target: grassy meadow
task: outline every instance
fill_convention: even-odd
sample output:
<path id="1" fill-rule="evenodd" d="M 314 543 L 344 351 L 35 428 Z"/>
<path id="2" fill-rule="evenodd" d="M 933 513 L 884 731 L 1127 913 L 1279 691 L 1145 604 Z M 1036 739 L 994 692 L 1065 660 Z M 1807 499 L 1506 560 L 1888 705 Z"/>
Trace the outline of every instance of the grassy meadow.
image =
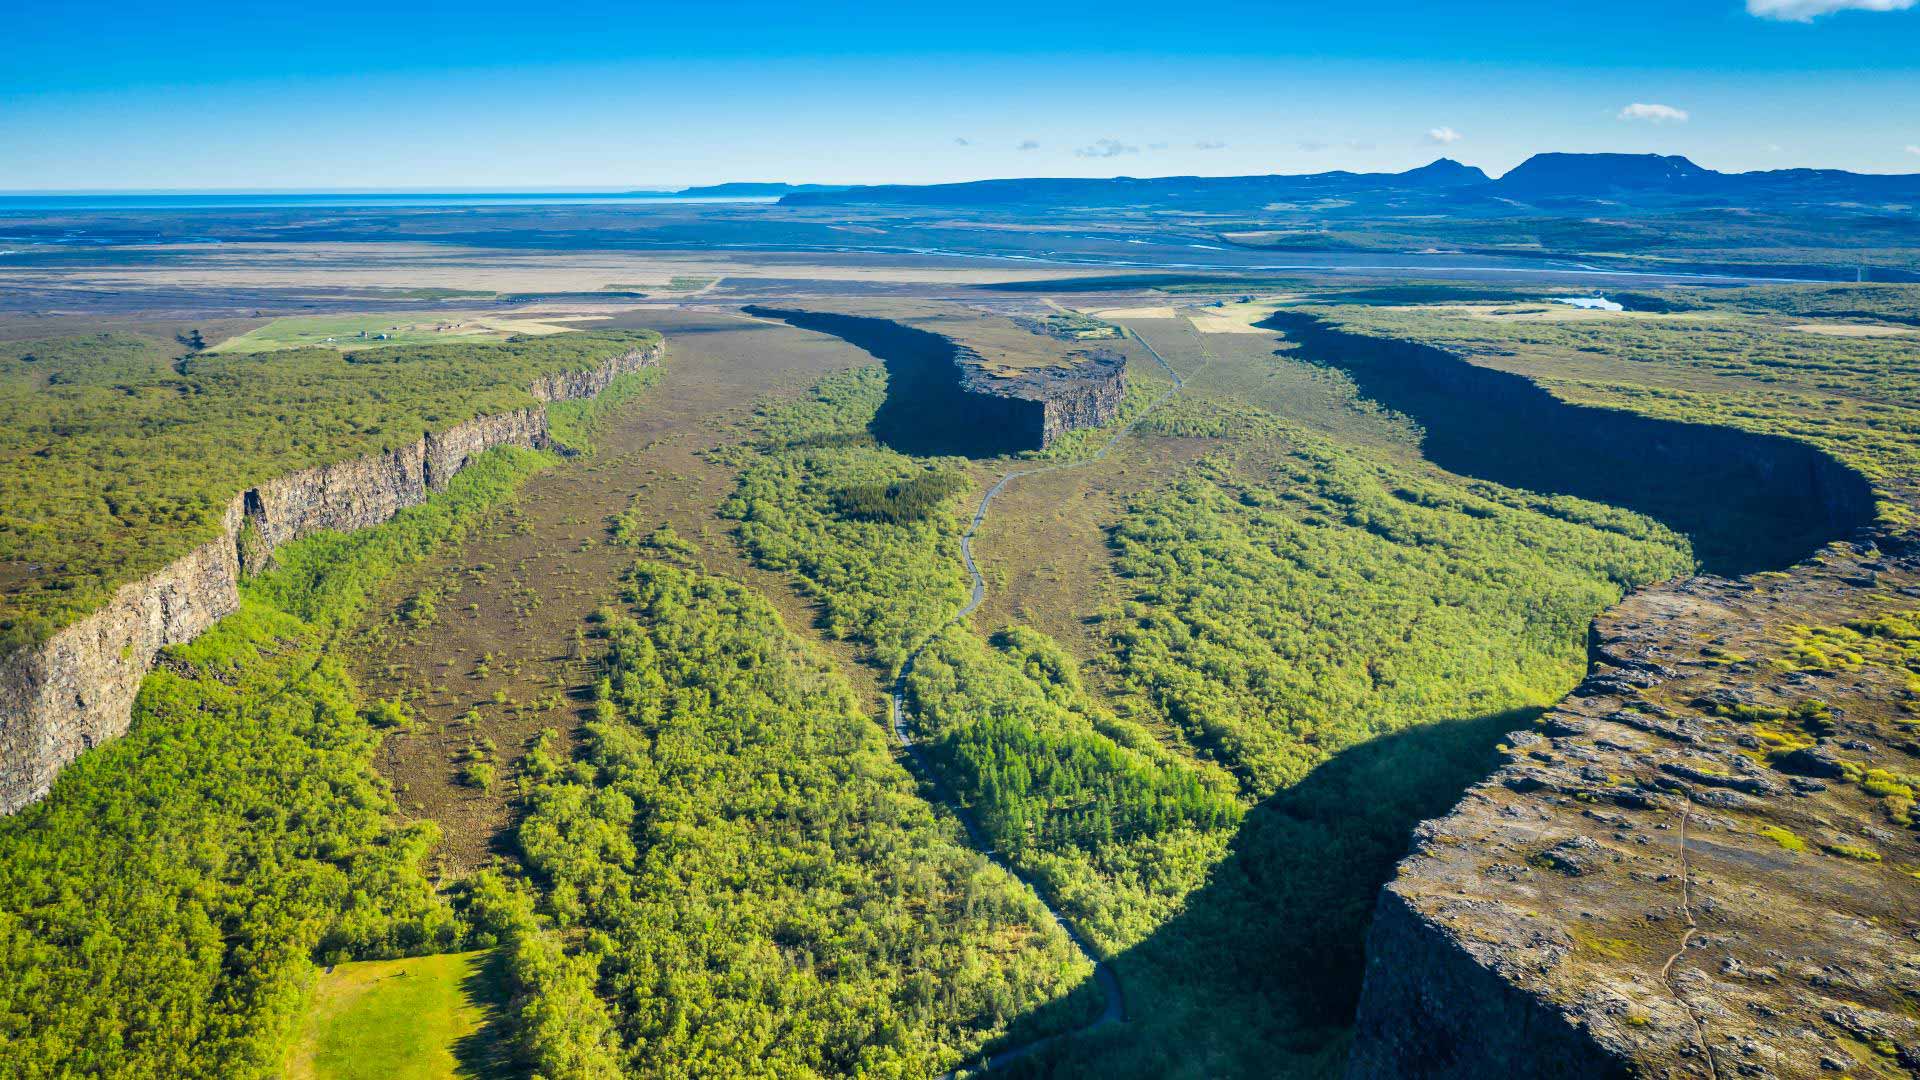
<path id="1" fill-rule="evenodd" d="M 395 960 L 342 963 L 318 977 L 312 1003 L 301 1025 L 285 1073 L 286 1080 L 508 1080 L 515 1075 L 497 1027 L 506 1002 L 491 950 L 440 954 Z"/>

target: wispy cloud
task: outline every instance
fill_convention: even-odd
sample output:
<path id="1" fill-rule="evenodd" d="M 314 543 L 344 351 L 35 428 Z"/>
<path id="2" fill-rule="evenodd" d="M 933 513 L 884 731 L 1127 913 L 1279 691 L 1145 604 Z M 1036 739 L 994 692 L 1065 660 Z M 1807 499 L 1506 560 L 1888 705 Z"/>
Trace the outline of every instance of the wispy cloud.
<path id="1" fill-rule="evenodd" d="M 1747 0 L 1747 10 L 1751 15 L 1776 21 L 1809 22 L 1819 17 L 1849 10 L 1877 12 L 1903 11 L 1913 7 L 1917 0 Z"/>
<path id="2" fill-rule="evenodd" d="M 1039 149 L 1041 144 L 1037 141 L 1032 139 L 1026 139 L 1019 143 L 1017 149 L 1021 151 L 1030 151 Z"/>
<path id="3" fill-rule="evenodd" d="M 1086 158 L 1111 158 L 1139 152 L 1139 147 L 1123 143 L 1118 140 L 1110 138 L 1102 138 L 1087 146 L 1081 147 L 1074 151 L 1076 156 Z"/>
<path id="4" fill-rule="evenodd" d="M 1306 140 L 1296 144 L 1298 149 L 1303 152 L 1314 153 L 1323 152 L 1338 147 L 1351 151 L 1370 151 L 1376 148 L 1373 143 L 1354 140 L 1337 143 L 1320 140 Z"/>
<path id="5" fill-rule="evenodd" d="M 1688 111 L 1665 104 L 1651 103 L 1632 103 L 1619 111 L 1617 118 L 1624 121 L 1647 121 L 1655 123 L 1683 123 L 1691 119 Z"/>
<path id="6" fill-rule="evenodd" d="M 970 140 L 964 137 L 956 137 L 953 141 L 956 146 L 964 147 L 968 147 L 972 145 Z"/>
<path id="7" fill-rule="evenodd" d="M 1201 140 L 1192 144 L 1192 148 L 1196 150 L 1208 151 L 1222 149 L 1226 147 L 1227 143 L 1217 140 Z"/>
<path id="8" fill-rule="evenodd" d="M 1427 133 L 1428 142 L 1438 145 L 1450 145 L 1461 140 L 1463 136 L 1456 130 L 1447 125 L 1431 129 Z"/>
<path id="9" fill-rule="evenodd" d="M 1905 147 L 1907 153 L 1915 155 L 1920 155 L 1920 144 L 1910 144 Z"/>

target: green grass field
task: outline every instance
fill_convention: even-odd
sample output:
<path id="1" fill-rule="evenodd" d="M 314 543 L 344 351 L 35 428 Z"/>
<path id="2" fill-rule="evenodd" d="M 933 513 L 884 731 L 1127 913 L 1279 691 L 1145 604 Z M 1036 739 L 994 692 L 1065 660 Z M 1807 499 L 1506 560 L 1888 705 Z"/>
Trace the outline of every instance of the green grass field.
<path id="1" fill-rule="evenodd" d="M 577 328 L 537 318 L 518 318 L 469 312 L 409 313 L 382 313 L 284 317 L 219 344 L 207 351 L 222 353 L 255 353 L 314 346 L 348 349 L 440 343 L 459 339 L 498 338 L 513 334 L 547 334 L 563 332 Z"/>
<path id="2" fill-rule="evenodd" d="M 681 275 L 674 275 L 665 283 L 611 283 L 603 286 L 603 291 L 616 292 L 698 292 L 718 282 L 718 277 Z"/>
<path id="3" fill-rule="evenodd" d="M 320 977 L 314 1000 L 288 1064 L 287 1080 L 444 1080 L 508 1076 L 507 1055 L 493 1026 L 503 1001 L 502 989 L 489 963 L 490 950 L 392 960 L 341 964 Z"/>

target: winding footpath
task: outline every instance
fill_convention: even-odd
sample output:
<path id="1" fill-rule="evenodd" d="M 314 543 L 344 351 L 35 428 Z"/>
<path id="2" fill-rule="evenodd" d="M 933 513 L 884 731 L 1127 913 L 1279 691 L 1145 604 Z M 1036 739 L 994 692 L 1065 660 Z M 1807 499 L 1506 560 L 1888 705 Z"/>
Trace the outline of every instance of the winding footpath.
<path id="1" fill-rule="evenodd" d="M 1145 339 L 1128 329 L 1128 336 L 1140 344 L 1172 379 L 1174 384 L 1118 430 L 1088 457 L 1008 472 L 985 492 L 960 543 L 964 564 L 972 581 L 968 603 L 921 641 L 902 665 L 891 692 L 890 723 L 897 739 L 939 798 L 952 809 L 973 845 L 991 862 L 1029 887 L 1047 914 L 1095 965 L 1094 977 L 1106 1002 L 1099 1016 L 1079 1028 L 1020 1044 L 982 1057 L 964 1068 L 984 1072 L 1028 1056 L 1064 1038 L 1127 1020 L 1124 992 L 1110 962 L 1097 956 L 1074 926 L 1057 910 L 1033 880 L 1005 860 L 924 758 L 924 747 L 915 740 L 907 722 L 906 687 L 918 659 L 942 630 L 971 616 L 986 597 L 986 584 L 972 552 L 972 542 L 986 518 L 992 501 L 1010 482 L 1023 477 L 1076 468 L 1101 460 L 1146 417 L 1185 388 L 1186 381 Z M 1203 347 L 1203 368 L 1211 357 Z M 950 1080 L 959 1069 L 941 1079 Z"/>

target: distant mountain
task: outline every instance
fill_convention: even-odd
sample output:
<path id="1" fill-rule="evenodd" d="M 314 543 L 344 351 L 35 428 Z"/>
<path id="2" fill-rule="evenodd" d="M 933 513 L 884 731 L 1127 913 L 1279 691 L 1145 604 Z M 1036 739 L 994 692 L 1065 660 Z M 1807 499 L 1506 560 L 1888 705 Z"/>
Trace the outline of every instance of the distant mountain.
<path id="1" fill-rule="evenodd" d="M 1671 190 L 1699 183 L 1706 178 L 1724 175 L 1704 168 L 1683 157 L 1605 153 L 1586 154 L 1544 153 L 1532 156 L 1495 182 L 1503 195 L 1591 195 L 1614 191 Z"/>
<path id="2" fill-rule="evenodd" d="M 1515 204 L 1565 209 L 1589 204 L 1627 211 L 1700 204 L 1752 207 L 1920 202 L 1920 174 L 1882 175 L 1804 169 L 1741 173 L 1720 173 L 1679 156 L 1618 154 L 1541 153 L 1494 181 L 1479 169 L 1447 158 L 1401 173 L 1334 172 L 1217 177 L 1018 178 L 929 185 L 890 185 L 795 189 L 781 196 L 787 205 L 880 205 L 995 209 L 1141 206 L 1245 212 L 1276 203 L 1311 204 L 1316 200 L 1340 200 L 1346 212 L 1433 212 L 1474 208 L 1490 214 L 1515 214 Z"/>
<path id="3" fill-rule="evenodd" d="M 1343 196 L 1366 192 L 1423 192 L 1486 184 L 1490 180 L 1482 170 L 1443 158 L 1427 166 L 1401 173 L 1359 173 L 1339 171 L 1300 175 L 1279 174 L 1224 177 L 1183 176 L 1151 178 L 1022 178 L 928 185 L 855 186 L 828 192 L 797 192 L 781 198 L 783 205 L 885 204 L 889 205 L 998 207 L 1020 205 L 1178 205 L 1192 208 L 1257 205 L 1264 201 Z"/>
<path id="4" fill-rule="evenodd" d="M 792 184 L 781 182 L 731 182 L 718 184 L 685 188 L 672 193 L 676 196 L 698 198 L 738 198 L 784 196 L 795 193 L 830 192 L 843 190 L 842 186 L 814 184 Z"/>
<path id="5" fill-rule="evenodd" d="M 1477 167 L 1466 165 L 1449 158 L 1441 158 L 1427 165 L 1397 174 L 1384 174 L 1397 177 L 1400 186 L 1438 189 L 1462 187 L 1489 183 L 1489 176 Z"/>

